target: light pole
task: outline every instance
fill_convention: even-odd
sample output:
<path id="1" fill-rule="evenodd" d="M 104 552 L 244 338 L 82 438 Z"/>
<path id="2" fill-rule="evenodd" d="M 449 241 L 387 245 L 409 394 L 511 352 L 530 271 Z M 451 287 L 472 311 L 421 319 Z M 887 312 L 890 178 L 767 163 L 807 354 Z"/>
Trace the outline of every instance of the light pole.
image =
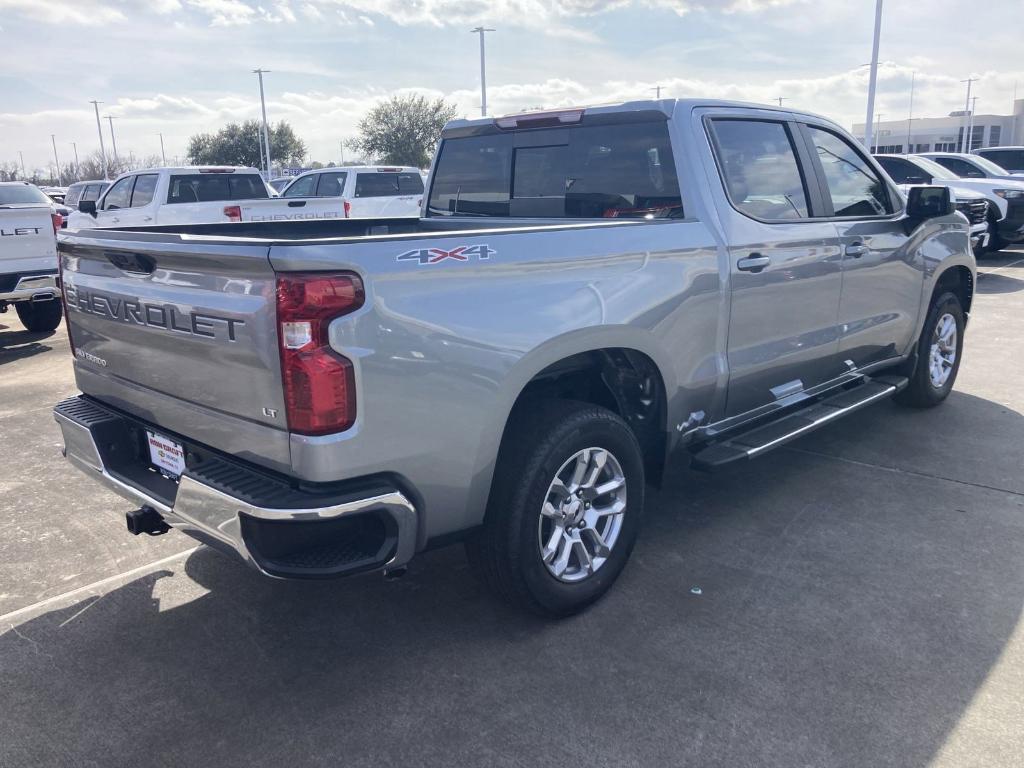
<path id="1" fill-rule="evenodd" d="M 961 82 L 967 84 L 967 92 L 965 104 L 965 111 L 963 123 L 964 127 L 962 139 L 960 143 L 960 152 L 966 152 L 967 142 L 967 127 L 966 127 L 969 115 L 971 100 L 971 85 L 978 79 L 969 77 L 969 78 Z"/>
<path id="2" fill-rule="evenodd" d="M 882 11 L 883 0 L 876 0 L 872 56 L 870 68 L 868 95 L 865 125 L 865 145 L 868 151 L 872 151 L 872 122 L 874 115 L 874 107 L 876 87 Z"/>
<path id="3" fill-rule="evenodd" d="M 971 108 L 968 115 L 968 126 L 967 135 L 966 152 L 970 153 L 973 148 L 973 136 L 974 118 L 976 111 L 976 103 L 979 97 L 975 96 L 971 100 Z"/>
<path id="4" fill-rule="evenodd" d="M 481 116 L 486 118 L 487 114 L 486 84 L 485 49 L 485 33 L 496 31 L 496 30 L 480 26 L 470 31 L 479 34 L 480 60 L 481 103 Z"/>
<path id="5" fill-rule="evenodd" d="M 101 155 L 103 175 L 104 179 L 108 179 L 108 169 L 103 138 L 98 106 L 101 102 L 94 100 L 90 102 L 94 105 L 96 121 L 100 144 Z"/>
<path id="6" fill-rule="evenodd" d="M 342 139 L 339 143 L 341 158 L 341 164 L 343 167 L 345 163 L 344 156 L 344 142 Z"/>
<path id="7" fill-rule="evenodd" d="M 881 135 L 880 125 L 882 116 L 884 114 L 880 113 L 876 115 L 876 119 L 874 133 L 874 140 L 877 146 L 880 140 L 880 133 Z"/>
<path id="8" fill-rule="evenodd" d="M 56 147 L 55 136 L 54 134 L 51 134 L 51 141 L 52 143 L 55 161 L 56 179 L 56 186 L 60 186 L 60 169 L 58 156 Z"/>
<path id="9" fill-rule="evenodd" d="M 272 174 L 271 169 L 271 158 L 270 149 L 269 132 L 266 114 L 265 99 L 263 81 L 263 74 L 270 71 L 259 68 L 252 71 L 258 75 L 260 94 L 263 125 L 263 135 L 265 150 L 266 177 L 268 181 Z"/>
<path id="10" fill-rule="evenodd" d="M 661 96 L 661 88 L 663 88 L 659 85 L 654 86 L 650 89 L 654 90 L 656 94 L 656 99 L 660 100 Z"/>
<path id="11" fill-rule="evenodd" d="M 71 142 L 74 150 L 75 164 L 75 170 L 74 175 L 76 181 L 79 180 L 80 170 L 80 164 L 77 150 L 77 146 L 76 142 Z"/>
<path id="12" fill-rule="evenodd" d="M 911 127 L 913 111 L 913 102 L 916 76 L 916 72 L 913 72 L 910 93 L 910 99 L 907 124 L 907 142 L 905 154 L 911 154 Z"/>
<path id="13" fill-rule="evenodd" d="M 23 175 L 24 180 L 27 180 L 27 172 L 25 168 L 25 165 L 22 151 L 19 151 L 19 155 L 21 162 L 22 169 Z"/>
<path id="14" fill-rule="evenodd" d="M 115 167 L 118 165 L 118 160 L 113 123 L 114 117 L 109 115 L 105 116 L 108 121 L 111 135 L 113 159 Z"/>
<path id="15" fill-rule="evenodd" d="M 167 166 L 163 135 L 161 131 L 158 135 L 160 139 L 161 154 L 163 166 L 165 167 Z"/>
<path id="16" fill-rule="evenodd" d="M 780 108 L 783 106 L 783 101 L 788 99 L 784 97 L 779 96 L 781 97 L 776 97 L 776 99 Z"/>

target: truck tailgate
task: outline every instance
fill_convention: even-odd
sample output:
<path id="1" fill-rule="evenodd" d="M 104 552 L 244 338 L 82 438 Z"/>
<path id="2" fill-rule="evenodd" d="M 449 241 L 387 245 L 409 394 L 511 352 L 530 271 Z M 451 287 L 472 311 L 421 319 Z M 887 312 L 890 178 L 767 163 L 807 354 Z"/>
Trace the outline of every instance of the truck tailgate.
<path id="1" fill-rule="evenodd" d="M 61 236 L 60 251 L 68 323 L 76 357 L 76 379 L 81 390 L 173 433 L 181 433 L 210 446 L 241 455 L 259 452 L 261 462 L 278 468 L 288 467 L 289 455 L 276 329 L 275 280 L 266 245 L 187 243 L 187 253 L 175 236 L 159 236 L 126 232 L 86 232 Z"/>
<path id="2" fill-rule="evenodd" d="M 309 220 L 346 218 L 343 199 L 336 197 L 311 197 L 309 198 L 277 198 L 242 201 L 238 202 L 240 221 L 247 222 L 302 221 Z"/>
<path id="3" fill-rule="evenodd" d="M 38 205 L 16 205 L 0 205 L 0 273 L 17 273 L 33 271 L 53 271 L 56 267 L 56 243 L 51 215 L 52 211 L 49 207 Z"/>

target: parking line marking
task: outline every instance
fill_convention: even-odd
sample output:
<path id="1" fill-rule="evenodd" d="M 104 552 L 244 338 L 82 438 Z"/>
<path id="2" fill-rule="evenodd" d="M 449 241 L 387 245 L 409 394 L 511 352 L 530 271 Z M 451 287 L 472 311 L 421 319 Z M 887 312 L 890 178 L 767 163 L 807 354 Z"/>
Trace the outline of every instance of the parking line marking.
<path id="1" fill-rule="evenodd" d="M 0 623 L 3 623 L 38 609 L 79 595 L 105 586 L 123 579 L 131 577 L 190 555 L 203 546 L 199 545 L 184 551 L 103 579 L 95 582 L 18 609 L 4 615 L 0 616 Z"/>
<path id="2" fill-rule="evenodd" d="M 1024 259 L 1020 259 L 1018 260 L 994 269 L 990 270 L 979 271 L 979 276 L 982 276 L 990 274 L 994 274 L 1008 268 L 1015 266 L 1019 264 L 1024 263 Z"/>

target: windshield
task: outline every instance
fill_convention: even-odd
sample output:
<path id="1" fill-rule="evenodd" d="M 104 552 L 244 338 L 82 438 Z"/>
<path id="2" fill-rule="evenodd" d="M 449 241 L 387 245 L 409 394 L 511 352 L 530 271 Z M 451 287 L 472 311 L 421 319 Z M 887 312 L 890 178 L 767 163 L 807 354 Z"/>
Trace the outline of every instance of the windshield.
<path id="1" fill-rule="evenodd" d="M 0 205 L 21 204 L 44 204 L 48 205 L 52 204 L 51 199 L 44 194 L 41 190 L 34 186 L 29 185 L 0 186 Z"/>
<path id="2" fill-rule="evenodd" d="M 920 157 L 914 157 L 909 159 L 916 165 L 934 178 L 945 180 L 959 180 L 960 177 L 930 158 Z"/>

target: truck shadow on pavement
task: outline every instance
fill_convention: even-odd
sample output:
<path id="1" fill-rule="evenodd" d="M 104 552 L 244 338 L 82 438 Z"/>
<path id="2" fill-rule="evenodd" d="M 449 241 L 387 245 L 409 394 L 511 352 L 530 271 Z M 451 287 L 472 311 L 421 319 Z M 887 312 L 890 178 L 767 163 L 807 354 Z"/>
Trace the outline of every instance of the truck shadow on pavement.
<path id="1" fill-rule="evenodd" d="M 910 440 L 967 419 L 996 445 L 978 457 L 997 475 L 1018 462 L 1024 418 L 997 403 L 956 392 L 944 408 L 920 413 L 884 406 L 738 470 L 711 476 L 681 471 L 660 491 L 650 491 L 646 528 L 621 579 L 605 600 L 581 615 L 555 624 L 523 615 L 491 599 L 469 571 L 460 547 L 422 555 L 398 583 L 367 575 L 340 582 L 268 581 L 205 547 L 159 571 L 0 631 L 0 764 L 133 766 L 482 765 L 914 766 L 927 764 L 943 746 L 1021 620 L 1024 489 L 997 485 L 969 461 L 951 467 L 943 440 Z M 997 456 L 1003 440 L 1017 446 L 1017 454 Z"/>
<path id="2" fill-rule="evenodd" d="M 0 325 L 0 365 L 40 354 L 51 350 L 52 346 L 40 342 L 55 335 L 55 331 L 39 333 L 34 333 L 24 330 L 12 330 L 5 326 Z"/>

